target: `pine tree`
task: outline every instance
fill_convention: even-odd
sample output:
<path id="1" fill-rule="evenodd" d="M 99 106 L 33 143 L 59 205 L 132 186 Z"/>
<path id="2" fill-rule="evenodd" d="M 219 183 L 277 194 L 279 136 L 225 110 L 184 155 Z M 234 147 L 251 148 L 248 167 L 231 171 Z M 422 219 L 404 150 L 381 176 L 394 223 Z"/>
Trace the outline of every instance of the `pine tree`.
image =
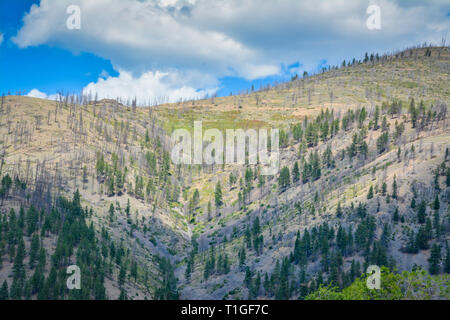
<path id="1" fill-rule="evenodd" d="M 215 204 L 217 208 L 221 207 L 223 203 L 222 196 L 222 191 L 220 182 L 217 182 L 215 190 Z"/>
<path id="2" fill-rule="evenodd" d="M 416 200 L 414 196 L 411 201 L 410 207 L 413 209 L 416 207 Z"/>
<path id="3" fill-rule="evenodd" d="M 126 265 L 124 264 L 123 263 L 120 269 L 118 280 L 120 288 L 121 287 L 122 287 L 125 281 L 126 275 Z"/>
<path id="4" fill-rule="evenodd" d="M 194 264 L 195 252 L 193 251 L 195 250 L 191 251 L 189 257 L 188 256 L 185 272 L 185 278 L 188 280 L 190 280 L 191 274 L 193 270 Z"/>
<path id="5" fill-rule="evenodd" d="M 432 249 L 431 247 L 430 258 L 428 259 L 429 265 L 429 270 L 430 274 L 434 275 L 439 273 L 439 263 L 441 259 L 441 247 L 437 244 L 433 244 Z"/>
<path id="6" fill-rule="evenodd" d="M 399 220 L 399 216 L 398 207 L 396 207 L 394 212 L 393 215 L 393 220 L 396 224 Z"/>
<path id="7" fill-rule="evenodd" d="M 446 186 L 449 187 L 450 187 L 450 166 L 448 169 L 447 167 L 446 176 Z"/>
<path id="8" fill-rule="evenodd" d="M 436 194 L 435 199 L 433 203 L 433 208 L 436 212 L 437 211 L 440 209 L 440 203 L 438 194 Z"/>
<path id="9" fill-rule="evenodd" d="M 421 224 L 425 223 L 426 213 L 426 203 L 423 199 L 419 204 L 417 216 L 418 218 L 418 222 Z"/>
<path id="10" fill-rule="evenodd" d="M 337 207 L 336 211 L 336 215 L 339 219 L 342 215 L 342 210 L 340 202 L 339 201 Z"/>
<path id="11" fill-rule="evenodd" d="M 300 177 L 300 173 L 298 163 L 296 160 L 292 171 L 293 181 L 294 183 L 298 182 Z"/>
<path id="12" fill-rule="evenodd" d="M 433 226 L 435 230 L 436 239 L 437 238 L 439 238 L 441 234 L 441 227 L 440 220 L 439 211 L 435 211 L 433 218 Z"/>
<path id="13" fill-rule="evenodd" d="M 446 273 L 450 273 L 450 248 L 447 242 L 446 247 L 446 257 L 444 263 L 444 272 Z"/>
<path id="14" fill-rule="evenodd" d="M 261 284 L 261 277 L 260 272 L 258 272 L 256 277 L 253 283 L 251 293 L 251 297 L 254 299 L 258 297 L 259 295 L 260 288 Z"/>
<path id="15" fill-rule="evenodd" d="M 114 210 L 114 206 L 111 202 L 109 210 L 109 221 L 112 222 L 114 221 L 114 214 L 115 208 Z"/>
<path id="16" fill-rule="evenodd" d="M 374 127 L 373 125 L 374 130 L 378 130 L 379 128 L 379 117 L 380 113 L 379 106 L 377 105 L 375 110 L 374 117 Z"/>
<path id="17" fill-rule="evenodd" d="M 245 286 L 249 289 L 251 288 L 252 278 L 252 273 L 249 267 L 247 266 L 245 269 L 245 275 L 244 282 Z"/>
<path id="18" fill-rule="evenodd" d="M 40 244 L 39 236 L 36 234 L 34 234 L 31 241 L 30 249 L 30 253 L 29 264 L 32 269 L 34 266 L 34 264 L 38 256 L 39 250 L 39 242 Z"/>
<path id="19" fill-rule="evenodd" d="M 120 291 L 119 300 L 124 301 L 124 300 L 128 300 L 128 297 L 126 292 L 124 288 L 121 288 Z"/>
<path id="20" fill-rule="evenodd" d="M 371 184 L 369 191 L 367 195 L 367 199 L 372 199 L 373 197 L 373 187 Z"/>
<path id="21" fill-rule="evenodd" d="M 385 196 L 387 191 L 387 186 L 386 182 L 383 182 L 381 190 L 383 196 Z"/>
<path id="22" fill-rule="evenodd" d="M 418 253 L 418 250 L 417 243 L 415 235 L 413 231 L 411 231 L 409 237 L 408 242 L 406 247 L 406 251 L 413 254 Z"/>
<path id="23" fill-rule="evenodd" d="M 109 196 L 113 196 L 115 193 L 115 187 L 114 180 L 114 176 L 111 175 L 108 180 L 108 192 Z"/>
<path id="24" fill-rule="evenodd" d="M 28 229 L 27 227 L 27 232 L 28 236 L 32 236 L 31 235 L 35 230 L 37 226 L 38 222 L 38 218 L 39 218 L 37 210 L 35 209 L 33 205 L 31 205 L 31 206 L 27 212 L 27 218 L 26 218 Z"/>
<path id="25" fill-rule="evenodd" d="M 207 208 L 207 218 L 209 222 L 211 220 L 212 208 L 211 201 L 208 201 Z"/>
<path id="26" fill-rule="evenodd" d="M 130 273 L 130 277 L 132 277 L 136 283 L 137 280 L 138 272 L 137 267 L 137 263 L 136 261 L 132 261 Z"/>
<path id="27" fill-rule="evenodd" d="M 246 251 L 245 246 L 242 246 L 240 250 L 239 251 L 238 255 L 239 259 L 239 266 L 241 267 L 245 265 L 246 257 Z"/>
<path id="28" fill-rule="evenodd" d="M 280 191 L 283 191 L 290 183 L 290 175 L 289 170 L 286 166 L 281 169 L 279 177 L 279 185 Z"/>
<path id="29" fill-rule="evenodd" d="M 397 199 L 397 187 L 396 176 L 394 176 L 394 178 L 392 188 L 392 197 L 393 199 Z"/>
<path id="30" fill-rule="evenodd" d="M 311 152 L 309 161 L 311 165 L 311 176 L 313 180 L 314 181 L 318 180 L 321 176 L 320 160 L 319 157 L 317 149 L 314 153 Z"/>
<path id="31" fill-rule="evenodd" d="M 126 216 L 129 217 L 130 215 L 131 208 L 130 204 L 130 200 L 128 197 L 127 202 L 127 204 L 125 210 Z"/>
<path id="32" fill-rule="evenodd" d="M 347 245 L 347 235 L 342 226 L 339 226 L 339 228 L 336 237 L 336 244 L 341 251 L 342 254 L 345 254 L 346 249 Z"/>
<path id="33" fill-rule="evenodd" d="M 25 271 L 23 262 L 25 255 L 25 247 L 23 239 L 20 239 L 17 250 L 16 255 L 14 262 L 13 269 L 13 283 L 11 287 L 11 298 L 16 299 L 20 299 L 25 281 Z"/>
<path id="34" fill-rule="evenodd" d="M 389 136 L 387 132 L 382 133 L 376 142 L 377 148 L 378 153 L 381 154 L 385 152 L 387 150 L 389 141 Z"/>
<path id="35" fill-rule="evenodd" d="M 222 266 L 223 272 L 224 274 L 228 274 L 230 270 L 229 258 L 227 254 L 225 252 L 223 259 L 223 268 Z"/>
<path id="36" fill-rule="evenodd" d="M 45 278 L 41 267 L 37 267 L 31 279 L 32 290 L 32 294 L 39 293 L 43 288 L 45 282 Z"/>
<path id="37" fill-rule="evenodd" d="M 416 241 L 417 245 L 420 250 L 425 250 L 429 248 L 428 241 L 428 235 L 425 227 L 423 225 L 419 230 L 417 234 Z"/>
<path id="38" fill-rule="evenodd" d="M 9 298 L 9 294 L 8 285 L 6 281 L 5 279 L 0 290 L 0 301 L 4 300 L 8 300 Z"/>
<path id="39" fill-rule="evenodd" d="M 411 118 L 412 128 L 414 128 L 416 127 L 417 117 L 417 109 L 415 107 L 415 103 L 414 98 L 412 98 L 410 104 L 409 111 Z"/>

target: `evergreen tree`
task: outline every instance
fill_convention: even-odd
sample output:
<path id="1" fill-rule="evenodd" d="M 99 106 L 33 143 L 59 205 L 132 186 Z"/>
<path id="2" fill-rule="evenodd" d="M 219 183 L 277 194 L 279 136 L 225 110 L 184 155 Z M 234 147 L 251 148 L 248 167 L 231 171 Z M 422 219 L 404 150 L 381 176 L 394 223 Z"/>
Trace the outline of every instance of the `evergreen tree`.
<path id="1" fill-rule="evenodd" d="M 215 190 L 215 204 L 217 208 L 221 207 L 223 203 L 222 196 L 222 191 L 220 182 L 217 182 Z"/>
<path id="2" fill-rule="evenodd" d="M 239 261 L 239 266 L 241 267 L 245 265 L 246 257 L 246 251 L 245 246 L 244 247 L 243 245 L 239 251 L 238 255 Z"/>
<path id="3" fill-rule="evenodd" d="M 369 191 L 367 195 L 367 199 L 372 199 L 373 197 L 373 187 L 371 184 Z"/>
<path id="4" fill-rule="evenodd" d="M 439 238 L 441 234 L 441 227 L 440 220 L 439 211 L 435 211 L 433 218 L 433 226 L 435 230 L 436 239 L 437 238 Z"/>
<path id="5" fill-rule="evenodd" d="M 378 153 L 381 154 L 385 152 L 387 150 L 389 141 L 389 136 L 387 132 L 382 133 L 376 142 L 377 148 Z"/>
<path id="6" fill-rule="evenodd" d="M 397 194 L 397 187 L 396 176 L 394 176 L 392 188 L 392 197 L 393 199 L 397 199 L 398 195 Z"/>
<path id="7" fill-rule="evenodd" d="M 112 222 L 114 221 L 114 214 L 115 208 L 114 210 L 114 206 L 111 202 L 109 209 L 109 221 Z"/>
<path id="8" fill-rule="evenodd" d="M 439 196 L 440 195 L 436 194 L 435 199 L 433 203 L 433 208 L 436 212 L 437 211 L 440 209 L 440 205 Z"/>
<path id="9" fill-rule="evenodd" d="M 125 263 L 121 265 L 119 274 L 118 279 L 119 286 L 122 287 L 124 285 L 126 277 L 126 267 Z"/>
<path id="10" fill-rule="evenodd" d="M 128 300 L 128 297 L 126 291 L 123 287 L 120 288 L 120 292 L 119 299 L 117 300 L 123 301 Z"/>
<path id="11" fill-rule="evenodd" d="M 294 183 L 298 182 L 300 177 L 300 173 L 298 163 L 299 162 L 295 161 L 294 166 L 292 171 L 293 181 Z"/>
<path id="12" fill-rule="evenodd" d="M 414 98 L 412 98 L 410 104 L 409 109 L 409 113 L 411 118 L 412 128 L 416 128 L 417 116 L 417 109 L 415 107 L 415 103 Z"/>
<path id="13" fill-rule="evenodd" d="M 399 220 L 399 216 L 398 207 L 396 207 L 393 214 L 393 220 L 396 224 Z"/>
<path id="14" fill-rule="evenodd" d="M 387 191 L 387 186 L 386 182 L 383 182 L 381 190 L 382 195 L 385 196 Z"/>
<path id="15" fill-rule="evenodd" d="M 249 267 L 247 266 L 245 269 L 245 275 L 244 282 L 245 286 L 249 289 L 251 288 L 252 278 L 252 273 Z"/>
<path id="16" fill-rule="evenodd" d="M 406 251 L 409 253 L 415 254 L 418 253 L 418 248 L 417 244 L 416 237 L 413 231 L 411 231 L 409 236 L 406 248 Z"/>
<path id="17" fill-rule="evenodd" d="M 130 200 L 128 197 L 127 202 L 127 204 L 125 210 L 126 216 L 129 217 L 130 215 L 131 208 L 130 204 Z"/>
<path id="18" fill-rule="evenodd" d="M 446 176 L 446 186 L 449 187 L 450 187 L 450 166 L 448 169 L 447 167 Z"/>
<path id="19" fill-rule="evenodd" d="M 339 219 L 342 215 L 342 210 L 340 202 L 339 201 L 337 207 L 336 211 L 336 215 Z"/>
<path id="20" fill-rule="evenodd" d="M 289 170 L 286 166 L 281 169 L 279 177 L 279 187 L 282 192 L 290 183 L 290 175 Z"/>
<path id="21" fill-rule="evenodd" d="M 25 270 L 23 262 L 25 255 L 25 247 L 23 239 L 20 239 L 19 242 L 13 267 L 13 282 L 11 288 L 11 299 L 20 299 L 25 281 Z"/>
<path id="22" fill-rule="evenodd" d="M 411 201 L 410 207 L 413 209 L 416 207 L 416 200 L 414 196 Z"/>
<path id="23" fill-rule="evenodd" d="M 434 275 L 439 273 L 439 263 L 441 259 L 441 247 L 437 244 L 433 244 L 432 249 L 431 247 L 430 258 L 428 259 L 429 265 L 429 270 L 430 274 Z"/>
<path id="24" fill-rule="evenodd" d="M 34 266 L 34 264 L 37 259 L 39 251 L 39 242 L 40 244 L 39 236 L 36 234 L 34 234 L 31 241 L 30 249 L 30 253 L 29 264 L 32 269 Z"/>
<path id="25" fill-rule="evenodd" d="M 130 277 L 132 277 L 136 283 L 137 280 L 138 272 L 137 266 L 137 262 L 136 261 L 132 261 L 130 273 Z"/>
<path id="26" fill-rule="evenodd" d="M 375 110 L 374 117 L 374 124 L 373 126 L 374 130 L 378 130 L 379 128 L 379 119 L 380 113 L 379 106 L 377 105 Z"/>
<path id="27" fill-rule="evenodd" d="M 426 213 L 426 203 L 423 199 L 419 204 L 417 216 L 418 218 L 418 222 L 421 224 L 425 223 Z"/>
<path id="28" fill-rule="evenodd" d="M 9 298 L 9 294 L 8 285 L 6 281 L 5 279 L 0 290 L 0 301 L 4 300 L 8 300 Z"/>
<path id="29" fill-rule="evenodd" d="M 419 230 L 417 234 L 416 241 L 417 245 L 420 250 L 425 250 L 429 248 L 428 241 L 429 238 L 425 227 L 423 225 Z"/>
<path id="30" fill-rule="evenodd" d="M 444 272 L 446 273 L 450 273 L 450 248 L 447 242 L 446 247 L 446 255 L 444 263 Z"/>

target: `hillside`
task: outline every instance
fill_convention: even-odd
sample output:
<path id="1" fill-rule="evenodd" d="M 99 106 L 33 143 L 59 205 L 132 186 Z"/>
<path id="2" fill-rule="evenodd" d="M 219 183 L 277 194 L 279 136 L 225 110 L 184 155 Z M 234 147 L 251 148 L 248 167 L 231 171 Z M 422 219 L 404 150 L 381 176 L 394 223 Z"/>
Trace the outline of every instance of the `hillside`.
<path id="1" fill-rule="evenodd" d="M 181 299 L 292 299 L 312 297 L 321 284 L 332 285 L 344 290 L 373 264 L 400 271 L 410 271 L 420 266 L 448 285 L 450 225 L 450 133 L 448 121 L 450 54 L 448 46 L 409 49 L 387 55 L 369 55 L 361 60 L 349 59 L 344 65 L 313 75 L 238 95 L 147 107 L 126 106 L 114 100 L 95 101 L 87 97 L 65 95 L 56 101 L 9 95 L 2 97 L 0 113 L 1 196 L 0 243 L 0 283 L 14 289 L 15 297 L 36 298 L 80 298 L 64 288 L 66 266 L 82 263 L 82 285 L 93 290 L 84 292 L 84 298 Z M 227 129 L 280 128 L 280 173 L 273 176 L 262 176 L 259 165 L 173 165 L 170 155 L 173 145 L 169 139 L 173 130 L 182 128 L 192 131 L 194 121 L 202 121 L 203 129 L 216 128 L 223 132 Z M 73 225 L 92 245 L 71 239 L 66 230 Z M 37 242 L 45 258 L 43 263 L 34 263 Z M 448 292 L 434 297 L 448 298 Z"/>

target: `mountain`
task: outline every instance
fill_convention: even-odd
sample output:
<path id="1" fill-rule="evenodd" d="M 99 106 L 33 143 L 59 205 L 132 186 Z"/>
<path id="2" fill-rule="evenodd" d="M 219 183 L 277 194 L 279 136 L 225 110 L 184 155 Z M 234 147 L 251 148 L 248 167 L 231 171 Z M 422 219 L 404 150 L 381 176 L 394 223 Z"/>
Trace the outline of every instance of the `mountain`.
<path id="1" fill-rule="evenodd" d="M 432 295 L 424 296 L 420 288 L 414 297 L 448 298 L 448 292 L 439 289 L 449 280 L 450 256 L 447 242 L 450 236 L 450 135 L 448 120 L 450 55 L 448 47 L 419 47 L 384 55 L 369 54 L 361 60 L 351 59 L 339 66 L 286 82 L 234 95 L 147 107 L 127 106 L 115 100 L 96 100 L 85 96 L 63 95 L 56 101 L 9 95 L 2 96 L 0 114 L 1 177 L 0 262 L 0 297 L 38 299 L 69 298 L 98 299 L 261 299 L 346 298 L 360 288 L 369 265 L 381 266 L 384 274 L 399 282 L 401 270 L 415 279 L 432 279 Z M 171 136 L 175 128 L 194 132 L 194 121 L 201 121 L 203 131 L 216 128 L 225 138 L 227 129 L 279 129 L 280 162 L 277 174 L 263 175 L 262 166 L 249 164 L 174 164 L 171 157 L 174 146 Z M 81 290 L 68 290 L 66 268 L 75 264 L 81 269 Z M 410 298 L 405 291 L 399 298 Z"/>

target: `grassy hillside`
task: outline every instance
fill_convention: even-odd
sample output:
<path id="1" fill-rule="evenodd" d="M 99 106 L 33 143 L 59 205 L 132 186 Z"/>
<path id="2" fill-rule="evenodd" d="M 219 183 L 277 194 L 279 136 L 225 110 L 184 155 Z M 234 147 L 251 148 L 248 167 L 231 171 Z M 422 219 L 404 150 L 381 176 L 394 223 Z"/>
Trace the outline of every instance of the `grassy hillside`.
<path id="1" fill-rule="evenodd" d="M 448 123 L 450 53 L 447 47 L 439 48 L 416 48 L 389 55 L 369 55 L 361 61 L 349 57 L 350 63 L 313 75 L 238 95 L 142 108 L 123 105 L 113 100 L 91 101 L 85 97 L 62 97 L 58 102 L 19 96 L 4 96 L 1 103 L 0 133 L 2 192 L 0 245 L 0 282 L 16 288 L 21 282 L 25 298 L 40 298 L 37 291 L 26 296 L 26 287 L 38 267 L 29 263 L 33 235 L 46 251 L 47 262 L 41 266 L 44 283 L 53 277 L 50 259 L 58 249 L 59 232 L 42 232 L 47 216 L 59 208 L 61 196 L 70 199 L 79 190 L 81 208 L 88 208 L 82 218 L 96 231 L 97 247 L 89 249 L 104 267 L 97 288 L 105 288 L 104 298 L 154 299 L 158 298 L 219 299 L 263 298 L 294 299 L 314 296 L 316 290 L 328 286 L 346 290 L 372 264 L 400 271 L 421 267 L 448 282 L 449 255 L 447 243 L 450 235 L 450 154 L 450 134 Z M 180 128 L 191 130 L 196 120 L 203 121 L 203 129 L 280 128 L 280 174 L 262 177 L 259 165 L 174 165 L 170 159 L 172 130 Z M 31 233 L 19 226 L 12 240 L 8 237 L 12 208 L 19 219 L 21 206 L 26 213 L 32 206 L 42 213 Z M 78 243 L 69 242 L 74 251 L 64 252 L 53 273 L 59 272 L 59 281 L 63 284 L 65 268 L 73 262 L 80 247 Z M 19 281 L 16 264 L 18 251 L 22 251 L 27 265 L 23 282 Z M 73 297 L 67 290 L 56 297 Z M 117 260 L 116 247 L 124 254 Z M 18 250 L 22 237 L 24 250 Z M 218 196 L 218 184 L 223 194 Z"/>

